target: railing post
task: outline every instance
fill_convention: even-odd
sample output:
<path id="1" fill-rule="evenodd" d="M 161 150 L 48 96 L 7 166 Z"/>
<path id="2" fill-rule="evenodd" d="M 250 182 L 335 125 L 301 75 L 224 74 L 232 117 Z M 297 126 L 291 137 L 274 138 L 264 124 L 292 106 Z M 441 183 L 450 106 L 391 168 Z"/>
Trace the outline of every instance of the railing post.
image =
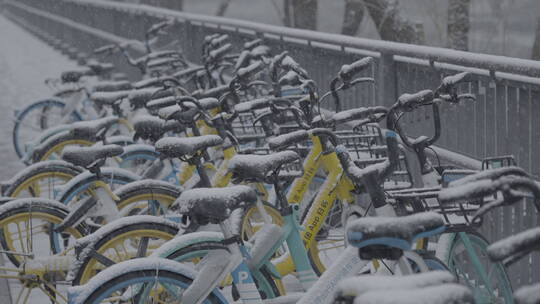
<path id="1" fill-rule="evenodd" d="M 393 54 L 387 53 L 382 53 L 379 59 L 376 82 L 377 93 L 377 104 L 384 106 L 389 106 L 393 104 L 397 99 L 397 73 L 396 64 L 393 57 Z"/>

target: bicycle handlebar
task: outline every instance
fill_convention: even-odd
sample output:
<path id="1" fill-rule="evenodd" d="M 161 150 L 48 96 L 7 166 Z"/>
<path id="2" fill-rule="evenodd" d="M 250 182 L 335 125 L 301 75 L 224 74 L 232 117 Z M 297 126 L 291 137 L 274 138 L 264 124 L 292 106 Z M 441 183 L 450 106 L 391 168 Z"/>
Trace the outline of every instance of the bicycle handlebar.
<path id="1" fill-rule="evenodd" d="M 385 117 L 388 112 L 388 108 L 381 106 L 375 107 L 362 107 L 348 110 L 336 113 L 332 116 L 331 121 L 336 124 L 341 124 L 356 120 L 365 119 L 369 119 L 374 121 L 372 122 L 378 122 Z M 375 115 L 377 114 L 383 114 L 381 115 Z"/>
<path id="2" fill-rule="evenodd" d="M 469 72 L 463 72 L 461 73 L 449 76 L 443 78 L 441 86 L 441 87 L 437 90 L 442 92 L 449 93 L 449 90 L 454 86 L 461 83 L 464 83 L 473 81 L 473 74 Z"/>
<path id="3" fill-rule="evenodd" d="M 351 81 L 354 76 L 365 69 L 371 66 L 374 61 L 375 60 L 371 57 L 366 57 L 349 64 L 343 65 L 340 70 L 338 75 L 342 80 L 343 82 L 347 82 Z"/>
<path id="4" fill-rule="evenodd" d="M 238 79 L 246 80 L 252 77 L 256 74 L 264 69 L 264 64 L 262 61 L 258 61 L 246 67 L 238 69 L 237 74 Z"/>
<path id="5" fill-rule="evenodd" d="M 224 56 L 231 50 L 232 46 L 230 43 L 227 43 L 220 47 L 209 52 L 208 56 L 210 60 L 208 61 L 216 61 L 223 57 Z"/>

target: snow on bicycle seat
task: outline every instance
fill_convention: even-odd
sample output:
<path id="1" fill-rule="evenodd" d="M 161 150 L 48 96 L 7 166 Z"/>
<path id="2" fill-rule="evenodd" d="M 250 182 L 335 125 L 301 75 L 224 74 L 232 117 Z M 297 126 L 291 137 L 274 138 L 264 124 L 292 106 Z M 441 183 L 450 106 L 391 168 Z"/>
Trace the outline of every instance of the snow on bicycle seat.
<path id="1" fill-rule="evenodd" d="M 156 142 L 155 146 L 157 151 L 162 154 L 169 158 L 180 158 L 184 156 L 188 156 L 193 155 L 210 147 L 219 145 L 223 143 L 223 139 L 216 135 L 201 135 L 203 136 L 185 137 L 181 138 L 177 137 L 166 137 L 161 139 Z"/>
<path id="2" fill-rule="evenodd" d="M 193 92 L 192 96 L 199 99 L 211 97 L 218 98 L 222 95 L 230 90 L 229 86 L 227 85 L 223 85 L 211 89 L 205 90 L 198 90 L 194 92 Z"/>
<path id="3" fill-rule="evenodd" d="M 149 115 L 137 115 L 133 120 L 133 124 L 135 132 L 134 139 L 141 138 L 146 140 L 150 140 L 155 141 L 161 138 L 166 132 L 173 131 L 178 133 L 184 131 L 185 129 L 182 124 L 176 121 L 166 121 L 157 117 Z"/>
<path id="4" fill-rule="evenodd" d="M 128 81 L 122 80 L 124 81 L 100 81 L 93 85 L 91 91 L 96 92 L 112 92 L 117 91 L 130 90 L 132 87 L 130 82 Z"/>
<path id="5" fill-rule="evenodd" d="M 96 120 L 76 122 L 71 125 L 71 132 L 73 135 L 93 138 L 94 137 L 103 130 L 107 129 L 113 125 L 118 122 L 119 118 L 115 116 L 111 116 L 102 118 Z"/>
<path id="6" fill-rule="evenodd" d="M 217 108 L 221 106 L 221 105 L 218 99 L 213 97 L 208 97 L 206 98 L 202 98 L 197 101 L 200 106 L 205 110 L 209 110 Z M 195 104 L 190 102 L 187 102 L 183 104 L 189 107 L 193 106 L 193 107 L 197 106 Z"/>
<path id="7" fill-rule="evenodd" d="M 145 88 L 141 89 L 133 90 L 129 93 L 128 98 L 129 102 L 133 107 L 138 108 L 145 106 L 147 102 L 154 98 L 171 96 L 174 93 L 170 90 L 165 90 L 161 88 L 155 87 Z"/>
<path id="8" fill-rule="evenodd" d="M 488 256 L 493 260 L 498 262 L 513 257 L 520 257 L 524 253 L 528 253 L 532 251 L 540 249 L 540 227 L 535 227 L 495 242 L 490 245 L 487 249 Z"/>
<path id="9" fill-rule="evenodd" d="M 433 212 L 424 212 L 401 217 L 366 217 L 358 219 L 350 223 L 347 228 L 347 238 L 349 243 L 353 246 L 360 248 L 373 245 L 380 245 L 398 248 L 402 250 L 410 250 L 414 241 L 420 238 L 427 237 L 442 233 L 445 229 L 445 222 L 440 214 Z"/>
<path id="10" fill-rule="evenodd" d="M 282 150 L 293 145 L 296 145 L 297 143 L 305 141 L 309 139 L 309 135 L 308 131 L 304 130 L 298 130 L 292 132 L 274 137 L 267 140 L 268 145 L 270 149 L 275 150 Z"/>
<path id="11" fill-rule="evenodd" d="M 263 182 L 265 181 L 267 177 L 282 166 L 300 159 L 299 155 L 293 151 L 282 151 L 280 152 L 264 155 L 251 154 L 247 155 L 235 155 L 229 162 L 229 171 L 233 173 L 233 180 L 238 181 Z"/>
<path id="12" fill-rule="evenodd" d="M 121 90 L 123 91 L 103 92 L 94 92 L 90 94 L 90 100 L 97 103 L 104 105 L 112 105 L 118 101 L 128 97 L 128 96 L 130 92 L 129 90 Z"/>
<path id="13" fill-rule="evenodd" d="M 87 167 L 91 165 L 98 160 L 105 159 L 105 158 L 117 156 L 123 153 L 123 147 L 117 145 L 111 144 L 113 145 L 97 145 L 90 147 L 79 147 L 69 146 L 64 149 L 62 155 L 62 159 L 75 165 L 83 167 Z"/>
<path id="14" fill-rule="evenodd" d="M 338 284 L 336 292 L 336 298 L 352 297 L 356 297 L 369 291 L 376 290 L 401 289 L 421 288 L 448 283 L 452 283 L 456 281 L 456 277 L 450 273 L 451 272 L 438 270 L 424 273 L 412 274 L 404 276 L 384 276 L 362 275 L 343 279 Z"/>
<path id="15" fill-rule="evenodd" d="M 257 193 L 251 188 L 244 185 L 238 185 L 224 188 L 198 188 L 184 191 L 173 204 L 173 209 L 178 209 L 180 214 L 188 215 L 200 224 L 213 223 L 217 223 L 221 222 L 229 217 L 230 212 L 238 208 L 246 208 L 256 203 L 257 199 Z"/>
<path id="16" fill-rule="evenodd" d="M 470 289 L 465 286 L 453 283 L 448 283 L 446 284 L 431 286 L 423 288 L 401 289 L 396 289 L 386 290 L 388 289 L 373 290 L 365 293 L 355 298 L 353 303 L 372 304 L 416 304 L 420 303 L 439 304 L 474 304 L 475 302 L 474 297 Z"/>

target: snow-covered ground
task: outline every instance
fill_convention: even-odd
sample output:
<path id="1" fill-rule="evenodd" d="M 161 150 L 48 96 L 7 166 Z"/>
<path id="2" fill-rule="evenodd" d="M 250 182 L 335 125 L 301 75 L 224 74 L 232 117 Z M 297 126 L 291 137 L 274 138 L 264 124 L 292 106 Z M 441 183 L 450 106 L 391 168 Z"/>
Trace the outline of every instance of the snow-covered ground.
<path id="1" fill-rule="evenodd" d="M 13 149 L 11 133 L 13 125 L 13 114 L 15 109 L 19 109 L 35 100 L 46 97 L 51 95 L 51 90 L 44 83 L 45 78 L 57 77 L 62 71 L 75 68 L 76 64 L 65 57 L 0 14 L 0 37 L 3 41 L 0 45 L 0 163 L 0 180 L 7 180 L 23 167 Z M 29 304 L 51 303 L 44 298 L 42 293 L 36 292 L 30 296 Z M 5 297 L 8 293 L 5 282 L 0 279 L 0 303 L 9 303 Z M 12 297 L 17 297 L 18 286 L 15 281 L 10 281 Z"/>
<path id="2" fill-rule="evenodd" d="M 19 109 L 37 100 L 51 95 L 52 90 L 43 83 L 45 79 L 59 76 L 62 71 L 75 68 L 76 64 L 65 57 L 0 14 L 0 36 L 2 40 L 0 47 L 0 128 L 1 132 L 0 141 L 0 180 L 7 180 L 23 167 L 15 154 L 12 143 L 13 114 L 15 109 Z"/>

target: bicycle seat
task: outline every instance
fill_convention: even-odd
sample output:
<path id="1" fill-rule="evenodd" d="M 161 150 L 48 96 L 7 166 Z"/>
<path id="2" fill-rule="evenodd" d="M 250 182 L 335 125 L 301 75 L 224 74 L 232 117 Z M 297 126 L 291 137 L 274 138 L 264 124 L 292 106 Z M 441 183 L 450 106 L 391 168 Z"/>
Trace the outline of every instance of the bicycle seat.
<path id="1" fill-rule="evenodd" d="M 452 283 L 456 281 L 456 278 L 450 272 L 446 271 L 437 270 L 424 273 L 412 274 L 404 276 L 382 276 L 362 275 L 343 279 L 338 284 L 336 294 L 336 298 L 346 298 L 359 296 L 369 291 L 377 290 L 400 289 L 421 288 L 448 283 Z"/>
<path id="2" fill-rule="evenodd" d="M 62 155 L 62 159 L 75 165 L 87 168 L 99 160 L 120 155 L 123 153 L 123 149 L 121 146 L 112 144 L 114 145 L 104 145 L 100 146 L 98 145 L 90 147 L 77 147 L 69 146 L 64 149 Z"/>
<path id="3" fill-rule="evenodd" d="M 246 181 L 253 182 L 265 182 L 268 176 L 276 171 L 282 166 L 300 159 L 299 155 L 293 151 L 284 151 L 265 155 L 250 154 L 248 155 L 235 155 L 229 162 L 229 171 L 233 173 L 233 180 L 236 182 Z"/>
<path id="4" fill-rule="evenodd" d="M 125 98 L 129 95 L 130 91 L 128 90 L 122 90 L 124 91 L 104 92 L 94 92 L 90 94 L 90 98 L 93 102 L 98 103 L 102 105 L 110 105 L 108 106 L 115 104 L 116 102 Z"/>
<path id="5" fill-rule="evenodd" d="M 534 250 L 538 250 L 540 247 L 540 227 L 535 227 L 498 241 L 491 244 L 487 249 L 488 256 L 494 261 L 498 262 L 514 256 L 521 256 L 521 253 L 528 253 Z"/>
<path id="6" fill-rule="evenodd" d="M 212 97 L 208 97 L 206 98 L 202 98 L 198 100 L 199 105 L 205 110 L 209 110 L 217 108 L 221 106 L 221 105 L 218 99 Z M 191 105 L 196 106 L 194 103 L 187 102 L 183 104 L 189 106 Z"/>
<path id="7" fill-rule="evenodd" d="M 300 142 L 305 141 L 309 139 L 309 135 L 308 131 L 302 130 L 298 130 L 292 132 L 274 137 L 267 140 L 268 145 L 270 149 L 275 150 L 282 150 L 293 145 L 295 145 Z"/>
<path id="8" fill-rule="evenodd" d="M 117 91 L 128 90 L 132 88 L 131 83 L 127 81 L 101 81 L 93 85 L 91 91 L 96 92 L 112 92 Z"/>
<path id="9" fill-rule="evenodd" d="M 216 224 L 226 220 L 229 216 L 231 211 L 238 208 L 246 208 L 256 203 L 257 199 L 257 193 L 251 188 L 244 185 L 238 185 L 236 186 L 221 188 L 200 188 L 184 191 L 174 203 L 174 209 L 178 208 L 179 213 L 188 215 L 199 224 L 204 225 L 210 222 Z"/>
<path id="10" fill-rule="evenodd" d="M 227 85 L 223 85 L 211 89 L 205 90 L 198 90 L 194 92 L 193 92 L 192 96 L 198 99 L 207 98 L 209 97 L 218 98 L 222 95 L 230 90 L 229 86 Z"/>
<path id="11" fill-rule="evenodd" d="M 156 142 L 155 146 L 157 151 L 162 154 L 169 158 L 180 158 L 184 156 L 194 155 L 198 152 L 204 151 L 207 148 L 219 145 L 223 143 L 223 139 L 216 135 L 204 135 L 202 136 L 186 137 L 182 138 L 174 137 L 166 137 L 161 139 Z"/>
<path id="12" fill-rule="evenodd" d="M 86 137 L 93 138 L 102 131 L 107 129 L 119 121 L 118 117 L 114 116 L 110 116 L 94 120 L 77 122 L 73 123 L 71 127 L 71 133 L 76 136 L 81 136 Z"/>
<path id="13" fill-rule="evenodd" d="M 176 121 L 166 121 L 157 117 L 152 116 L 148 115 L 142 115 L 134 117 L 133 124 L 135 132 L 134 139 L 141 138 L 147 140 L 157 141 L 159 139 L 167 132 L 172 131 L 177 132 L 181 132 L 185 130 L 182 124 Z"/>
<path id="14" fill-rule="evenodd" d="M 371 304 L 398 304 L 421 303 L 454 304 L 474 304 L 475 302 L 474 297 L 470 289 L 465 286 L 453 283 L 448 283 L 439 285 L 422 288 L 402 289 L 389 290 L 385 289 L 373 290 L 365 293 L 355 298 L 354 303 Z"/>
<path id="15" fill-rule="evenodd" d="M 347 238 L 350 245 L 361 248 L 373 246 L 378 247 L 396 248 L 402 250 L 410 250 L 413 244 L 417 239 L 431 236 L 442 233 L 445 229 L 445 223 L 441 215 L 433 212 L 426 212 L 400 217 L 366 217 L 358 219 L 350 223 L 347 228 Z"/>
<path id="16" fill-rule="evenodd" d="M 128 99 L 132 107 L 136 108 L 140 108 L 145 106 L 147 102 L 151 100 L 151 99 L 165 97 L 173 95 L 173 92 L 170 90 L 164 90 L 160 88 L 154 87 L 145 88 L 141 89 L 133 90 L 128 94 Z"/>

